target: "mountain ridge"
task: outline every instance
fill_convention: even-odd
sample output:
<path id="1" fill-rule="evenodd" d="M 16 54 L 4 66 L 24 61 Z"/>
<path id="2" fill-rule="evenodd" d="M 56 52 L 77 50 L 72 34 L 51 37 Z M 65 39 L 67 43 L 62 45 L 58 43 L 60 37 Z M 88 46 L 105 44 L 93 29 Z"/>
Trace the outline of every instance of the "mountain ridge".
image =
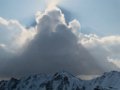
<path id="1" fill-rule="evenodd" d="M 91 80 L 83 80 L 74 76 L 71 73 L 64 71 L 60 72 L 56 72 L 55 74 L 51 75 L 38 74 L 32 75 L 25 77 L 24 77 L 20 79 L 11 78 L 10 80 L 4 80 L 0 81 L 0 90 L 120 90 L 120 72 L 116 71 L 107 72 L 105 73 L 101 76 Z"/>

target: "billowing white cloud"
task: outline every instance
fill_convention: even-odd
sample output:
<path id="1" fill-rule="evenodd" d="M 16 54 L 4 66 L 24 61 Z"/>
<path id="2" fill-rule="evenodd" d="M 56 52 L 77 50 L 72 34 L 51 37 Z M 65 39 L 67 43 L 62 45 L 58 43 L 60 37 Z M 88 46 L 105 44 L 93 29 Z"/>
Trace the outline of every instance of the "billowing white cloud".
<path id="1" fill-rule="evenodd" d="M 34 28 L 27 29 L 23 26 L 17 21 L 13 20 L 6 20 L 2 18 L 0 20 L 1 35 L 0 36 L 0 56 L 2 56 L 2 58 L 0 57 L 0 69 L 0 76 L 3 77 L 19 76 L 28 74 L 33 73 L 39 73 L 54 72 L 60 70 L 67 70 L 74 73 L 75 74 L 99 74 L 105 71 L 109 71 L 114 69 L 118 69 L 112 61 L 111 63 L 108 59 L 109 55 L 112 59 L 114 57 L 118 57 L 120 52 L 118 48 L 120 42 L 119 40 L 120 36 L 112 36 L 100 37 L 94 34 L 90 34 L 88 35 L 81 33 L 80 32 L 81 25 L 80 24 L 77 20 L 74 20 L 68 23 L 67 23 L 61 10 L 57 8 L 51 8 L 53 9 L 48 9 L 44 12 L 37 12 L 36 16 L 36 20 L 37 24 Z M 7 58 L 3 56 L 3 50 L 7 57 Z M 15 51 L 15 53 L 11 53 L 11 51 Z M 18 52 L 22 51 L 22 53 L 18 53 Z"/>
<path id="2" fill-rule="evenodd" d="M 78 21 L 76 20 L 74 20 L 67 24 L 65 20 L 64 15 L 61 11 L 61 10 L 57 8 L 52 8 L 54 9 L 48 10 L 48 9 L 44 12 L 39 13 L 37 16 L 37 26 L 33 29 L 35 29 L 36 34 L 30 33 L 25 28 L 21 28 L 19 37 L 16 37 L 15 41 L 17 40 L 21 41 L 18 43 L 23 46 L 24 44 L 22 43 L 25 43 L 27 45 L 21 48 L 25 50 L 21 53 L 22 54 L 16 56 L 16 53 L 10 60 L 6 60 L 7 64 L 2 62 L 2 67 L 0 67 L 0 75 L 5 77 L 13 76 L 17 76 L 25 74 L 43 72 L 53 72 L 61 70 L 67 70 L 74 73 L 75 74 L 88 74 L 99 73 L 104 71 L 96 62 L 95 60 L 87 50 L 80 44 L 78 44 L 79 39 L 78 38 L 77 34 L 80 28 L 80 25 Z M 26 33 L 22 36 L 21 34 L 26 31 Z M 24 37 L 27 37 L 27 39 L 24 40 Z M 22 50 L 20 49 L 19 49 L 18 52 Z M 29 38 L 30 38 L 29 42 L 28 39 Z M 22 39 L 23 41 L 19 40 Z M 16 45 L 15 42 L 14 45 Z"/>
<path id="3" fill-rule="evenodd" d="M 28 39 L 32 38 L 35 34 L 35 30 L 31 29 L 28 30 L 17 21 L 15 20 L 7 20 L 0 17 L 0 40 L 1 46 L 0 44 L 1 47 L 5 47 L 6 45 L 6 48 L 10 51 L 14 51 L 14 50 L 19 48 L 24 45 L 27 40 L 28 42 Z"/>

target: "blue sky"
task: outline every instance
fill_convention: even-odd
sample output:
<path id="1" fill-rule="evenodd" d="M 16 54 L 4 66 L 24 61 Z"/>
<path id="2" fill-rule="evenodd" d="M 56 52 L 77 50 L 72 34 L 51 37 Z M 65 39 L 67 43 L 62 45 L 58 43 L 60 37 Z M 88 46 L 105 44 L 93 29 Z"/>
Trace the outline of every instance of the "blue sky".
<path id="1" fill-rule="evenodd" d="M 15 19 L 21 22 L 23 25 L 30 26 L 31 24 L 34 20 L 34 16 L 35 14 L 38 10 L 42 10 L 45 5 L 45 3 L 40 0 L 35 0 L 37 1 L 33 0 L 11 0 L 13 1 L 5 0 L 0 0 L 0 17 L 2 17 L 6 19 Z"/>
<path id="2" fill-rule="evenodd" d="M 62 2 L 63 7 L 69 10 L 73 13 L 74 17 L 76 17 L 81 23 L 83 29 L 83 33 L 84 32 L 90 33 L 90 32 L 99 34 L 100 35 L 105 35 L 120 34 L 120 1 L 118 0 L 73 0 L 75 1 L 71 0 L 66 0 L 66 3 Z M 91 31 L 87 30 L 90 29 Z"/>
<path id="3" fill-rule="evenodd" d="M 72 14 L 71 17 L 79 20 L 82 26 L 82 32 L 85 33 L 96 33 L 99 35 L 110 35 L 114 34 L 116 35 L 120 34 L 120 1 L 118 0 L 61 0 L 61 2 L 59 6 L 63 8 L 67 11 L 71 13 Z M 7 0 L 0 0 L 0 16 L 6 19 L 16 19 L 21 22 L 21 23 L 27 27 L 31 25 L 34 21 L 34 16 L 36 11 L 40 10 L 44 10 L 45 6 L 45 1 L 43 0 L 18 0 L 20 1 L 14 0 L 11 1 Z"/>

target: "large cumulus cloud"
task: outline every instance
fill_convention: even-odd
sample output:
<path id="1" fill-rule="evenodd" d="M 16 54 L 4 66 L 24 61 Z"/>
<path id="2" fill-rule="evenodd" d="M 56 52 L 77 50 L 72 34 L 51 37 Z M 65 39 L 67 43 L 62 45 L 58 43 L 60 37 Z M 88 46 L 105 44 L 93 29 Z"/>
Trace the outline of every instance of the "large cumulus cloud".
<path id="1" fill-rule="evenodd" d="M 107 60 L 107 57 L 110 55 L 107 48 L 110 46 L 106 44 L 106 48 L 104 48 L 104 40 L 106 40 L 107 39 L 102 40 L 96 36 L 92 35 L 85 35 L 79 32 L 80 28 L 80 23 L 76 20 L 74 20 L 68 23 L 66 23 L 64 16 L 60 9 L 56 8 L 53 8 L 48 10 L 48 9 L 44 12 L 38 12 L 36 16 L 36 20 L 37 24 L 33 29 L 28 30 L 22 26 L 20 24 L 17 28 L 22 27 L 22 29 L 20 29 L 18 34 L 16 38 L 14 39 L 10 40 L 15 47 L 20 45 L 21 46 L 16 48 L 18 49 L 15 49 L 15 53 L 9 52 L 6 51 L 7 46 L 9 44 L 3 43 L 0 44 L 0 50 L 1 50 L 5 51 L 5 54 L 10 55 L 9 59 L 7 58 L 5 63 L 0 57 L 0 64 L 3 66 L 0 66 L 0 76 L 3 77 L 8 77 L 15 76 L 17 77 L 22 75 L 26 75 L 32 73 L 52 73 L 61 70 L 66 70 L 76 75 L 81 74 L 99 74 L 105 71 L 108 71 L 113 69 L 117 69 L 117 67 L 112 63 Z M 0 52 L 1 56 L 4 53 Z M 11 29 L 14 30 L 16 30 L 16 28 Z M 110 45 L 112 45 L 112 42 L 110 42 Z M 16 33 L 13 35 L 12 36 L 16 35 Z M 8 50 L 11 51 L 11 49 Z M 4 26 L 7 27 L 9 26 Z M 113 41 L 114 43 L 114 38 Z M 11 35 L 10 38 L 11 39 Z"/>

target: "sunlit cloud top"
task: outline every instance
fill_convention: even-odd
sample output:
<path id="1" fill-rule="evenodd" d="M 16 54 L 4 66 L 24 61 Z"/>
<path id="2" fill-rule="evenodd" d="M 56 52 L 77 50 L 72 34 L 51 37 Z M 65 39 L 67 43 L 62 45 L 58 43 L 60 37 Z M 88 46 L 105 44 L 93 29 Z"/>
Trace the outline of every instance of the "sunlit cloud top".
<path id="1" fill-rule="evenodd" d="M 63 0 L 48 0 L 50 1 L 46 0 L 46 5 L 47 9 L 51 9 L 55 7 L 57 6 L 55 5 L 57 5 Z"/>

